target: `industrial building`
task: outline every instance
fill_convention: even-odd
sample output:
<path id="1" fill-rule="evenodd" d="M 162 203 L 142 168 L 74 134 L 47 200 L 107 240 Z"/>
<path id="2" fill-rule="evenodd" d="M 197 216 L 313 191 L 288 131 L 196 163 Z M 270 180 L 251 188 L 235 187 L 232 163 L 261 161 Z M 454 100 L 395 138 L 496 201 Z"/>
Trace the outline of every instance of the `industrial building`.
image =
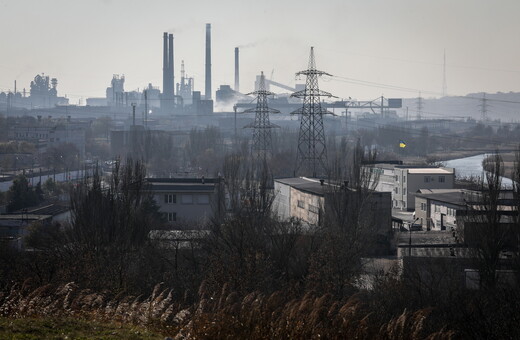
<path id="1" fill-rule="evenodd" d="M 302 221 L 306 226 L 310 227 L 322 224 L 326 215 L 331 213 L 332 205 L 337 199 L 339 194 L 347 203 L 355 199 L 356 191 L 352 189 L 343 187 L 320 180 L 303 177 L 274 179 L 274 189 L 275 199 L 273 203 L 273 211 L 280 219 L 285 220 L 292 218 Z M 391 194 L 388 192 L 371 192 L 366 196 L 367 202 L 367 206 L 371 207 L 370 212 L 374 218 L 373 224 L 377 233 L 385 235 L 391 231 Z M 347 197 L 342 196 L 346 193 Z"/>
<path id="2" fill-rule="evenodd" d="M 39 151 L 43 152 L 50 148 L 58 146 L 66 143 L 73 144 L 78 150 L 80 158 L 85 156 L 86 130 L 89 123 L 73 123 L 69 117 L 66 122 L 49 119 L 43 120 L 41 116 L 38 116 L 38 121 L 33 125 L 17 125 L 12 127 L 9 131 L 9 138 L 12 140 L 29 142 L 35 144 Z"/>
<path id="3" fill-rule="evenodd" d="M 212 203 L 215 198 L 215 193 L 219 180 L 215 178 L 147 178 L 148 191 L 153 195 L 155 201 L 168 224 L 172 227 L 202 226 L 208 223 L 213 215 Z"/>
<path id="4" fill-rule="evenodd" d="M 415 193 L 421 189 L 453 189 L 455 177 L 455 169 L 433 166 L 418 166 L 384 163 L 376 163 L 378 164 L 365 165 L 374 173 L 373 180 L 378 180 L 375 190 L 381 192 L 392 192 L 392 207 L 403 210 L 413 210 L 415 207 Z"/>
<path id="5" fill-rule="evenodd" d="M 27 109 L 44 108 L 52 108 L 58 105 L 68 105 L 69 101 L 67 98 L 58 96 L 57 88 L 58 84 L 57 78 L 51 78 L 43 74 L 38 74 L 30 84 L 30 90 L 28 96 L 25 87 L 22 92 L 18 91 L 15 80 L 14 91 L 12 92 L 0 92 L 0 109 L 4 109 L 8 111 L 14 108 L 23 108 Z"/>

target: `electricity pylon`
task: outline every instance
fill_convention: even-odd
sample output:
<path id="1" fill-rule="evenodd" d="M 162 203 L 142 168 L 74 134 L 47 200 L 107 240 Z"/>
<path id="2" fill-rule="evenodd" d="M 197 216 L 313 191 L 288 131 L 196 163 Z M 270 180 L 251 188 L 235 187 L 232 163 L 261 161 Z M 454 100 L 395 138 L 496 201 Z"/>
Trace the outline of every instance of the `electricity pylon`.
<path id="1" fill-rule="evenodd" d="M 303 107 L 291 113 L 301 115 L 295 176 L 302 175 L 315 177 L 322 176 L 326 176 L 328 168 L 327 161 L 327 154 L 323 122 L 323 114 L 333 114 L 321 107 L 320 97 L 335 97 L 327 92 L 319 90 L 318 81 L 318 77 L 324 75 L 332 76 L 330 74 L 316 69 L 313 46 L 311 48 L 308 69 L 295 74 L 298 75 L 306 75 L 306 85 L 304 90 L 293 93 L 290 97 L 303 98 Z"/>
<path id="2" fill-rule="evenodd" d="M 258 169 L 266 163 L 268 158 L 272 156 L 272 142 L 271 129 L 280 127 L 270 122 L 269 115 L 271 113 L 279 113 L 280 111 L 268 108 L 267 97 L 275 94 L 266 90 L 265 83 L 265 77 L 262 71 L 260 79 L 260 82 L 258 90 L 250 93 L 247 95 L 255 95 L 257 98 L 257 103 L 256 108 L 247 109 L 243 113 L 255 113 L 255 119 L 253 123 L 245 126 L 244 128 L 249 128 L 253 129 L 253 137 L 251 149 L 254 169 Z"/>

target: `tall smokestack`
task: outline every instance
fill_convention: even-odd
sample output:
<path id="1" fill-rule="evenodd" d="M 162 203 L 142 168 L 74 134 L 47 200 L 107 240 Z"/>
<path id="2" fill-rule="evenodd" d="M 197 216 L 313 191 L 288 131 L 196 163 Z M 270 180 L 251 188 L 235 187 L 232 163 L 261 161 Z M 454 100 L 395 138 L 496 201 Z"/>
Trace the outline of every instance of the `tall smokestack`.
<path id="1" fill-rule="evenodd" d="M 235 49 L 235 90 L 236 92 L 240 92 L 239 87 L 239 49 L 237 46 Z"/>
<path id="2" fill-rule="evenodd" d="M 168 82 L 168 70 L 169 66 L 168 61 L 168 33 L 164 31 L 163 40 L 163 45 L 164 43 L 163 50 L 163 97 L 165 97 L 167 92 Z"/>
<path id="3" fill-rule="evenodd" d="M 168 73 L 169 84 L 168 88 L 169 94 L 168 92 L 169 97 L 173 97 L 170 99 L 173 99 L 174 91 L 174 59 L 173 38 L 173 34 L 169 34 L 169 43 L 168 66 L 169 64 Z"/>
<path id="4" fill-rule="evenodd" d="M 207 100 L 211 100 L 212 96 L 211 85 L 211 24 L 207 23 L 209 24 L 206 24 L 206 52 L 205 85 L 205 99 Z"/>

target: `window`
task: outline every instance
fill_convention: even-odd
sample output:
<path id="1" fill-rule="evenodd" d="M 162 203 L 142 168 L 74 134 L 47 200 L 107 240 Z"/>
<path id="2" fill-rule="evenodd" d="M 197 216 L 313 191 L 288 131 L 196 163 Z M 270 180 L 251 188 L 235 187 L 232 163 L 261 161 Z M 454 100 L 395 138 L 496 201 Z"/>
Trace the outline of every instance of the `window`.
<path id="1" fill-rule="evenodd" d="M 183 194 L 182 197 L 182 203 L 185 204 L 193 204 L 193 195 L 189 194 Z"/>
<path id="2" fill-rule="evenodd" d="M 403 176 L 403 183 L 406 183 L 406 178 L 407 177 Z"/>
<path id="3" fill-rule="evenodd" d="M 440 210 L 440 209 L 439 205 L 435 205 L 435 212 L 439 212 Z"/>
<path id="4" fill-rule="evenodd" d="M 176 213 L 174 212 L 171 212 L 167 213 L 167 218 L 168 222 L 172 222 L 176 221 Z"/>
<path id="5" fill-rule="evenodd" d="M 429 183 L 430 181 L 430 177 L 428 176 L 424 176 L 424 183 Z"/>
<path id="6" fill-rule="evenodd" d="M 198 195 L 197 199 L 197 203 L 200 204 L 209 204 L 209 195 Z"/>
<path id="7" fill-rule="evenodd" d="M 316 206 L 309 204 L 309 211 L 313 213 L 318 214 L 319 212 L 319 208 Z"/>
<path id="8" fill-rule="evenodd" d="M 395 181 L 398 182 L 398 177 L 399 176 L 395 175 Z"/>
<path id="9" fill-rule="evenodd" d="M 403 195 L 406 195 L 406 188 L 407 187 L 403 188 Z"/>
<path id="10" fill-rule="evenodd" d="M 302 200 L 298 200 L 297 202 L 297 206 L 300 208 L 304 209 L 305 207 L 304 201 Z"/>
<path id="11" fill-rule="evenodd" d="M 438 180 L 440 183 L 444 183 L 445 181 L 445 176 L 440 176 L 439 175 Z"/>
<path id="12" fill-rule="evenodd" d="M 177 203 L 176 202 L 176 195 L 174 194 L 165 194 L 164 197 L 164 203 L 169 204 Z"/>
<path id="13" fill-rule="evenodd" d="M 398 188 L 397 186 L 394 190 L 397 195 L 398 193 Z"/>

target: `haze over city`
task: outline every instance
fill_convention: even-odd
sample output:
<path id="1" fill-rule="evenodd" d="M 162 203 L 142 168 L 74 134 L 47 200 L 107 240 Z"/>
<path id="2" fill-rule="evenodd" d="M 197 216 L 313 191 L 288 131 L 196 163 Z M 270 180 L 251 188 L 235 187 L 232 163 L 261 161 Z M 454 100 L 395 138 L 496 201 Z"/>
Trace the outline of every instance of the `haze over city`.
<path id="1" fill-rule="evenodd" d="M 446 0 L 268 0 L 262 1 L 0 0 L 1 51 L 0 56 L 0 338 L 77 339 L 389 339 L 393 340 L 520 339 L 520 43 L 520 1 Z"/>
<path id="2" fill-rule="evenodd" d="M 42 72 L 57 77 L 60 82 L 59 91 L 75 104 L 82 98 L 102 96 L 113 74 L 125 74 L 127 90 L 141 89 L 149 83 L 161 86 L 161 32 L 172 32 L 175 40 L 175 77 L 179 80 L 180 64 L 184 59 L 187 74 L 195 79 L 195 90 L 203 90 L 204 70 L 204 23 L 212 22 L 213 46 L 213 87 L 233 83 L 233 48 L 241 47 L 241 81 L 243 92 L 253 90 L 254 77 L 262 70 L 276 81 L 293 86 L 295 81 L 294 73 L 305 68 L 308 48 L 314 45 L 319 68 L 339 77 L 323 83 L 323 87 L 342 98 L 370 100 L 382 95 L 389 97 L 416 97 L 421 90 L 424 97 L 438 97 L 442 94 L 443 74 L 443 55 L 446 50 L 446 75 L 448 95 L 463 95 L 475 92 L 519 91 L 520 49 L 517 43 L 520 24 L 516 17 L 520 9 L 519 1 L 411 1 L 323 1 L 317 4 L 292 0 L 252 2 L 234 1 L 129 1 L 115 0 L 71 1 L 62 0 L 42 1 L 0 1 L 0 21 L 3 28 L 0 91 L 13 90 L 16 79 L 19 89 L 26 87 L 35 75 Z"/>

